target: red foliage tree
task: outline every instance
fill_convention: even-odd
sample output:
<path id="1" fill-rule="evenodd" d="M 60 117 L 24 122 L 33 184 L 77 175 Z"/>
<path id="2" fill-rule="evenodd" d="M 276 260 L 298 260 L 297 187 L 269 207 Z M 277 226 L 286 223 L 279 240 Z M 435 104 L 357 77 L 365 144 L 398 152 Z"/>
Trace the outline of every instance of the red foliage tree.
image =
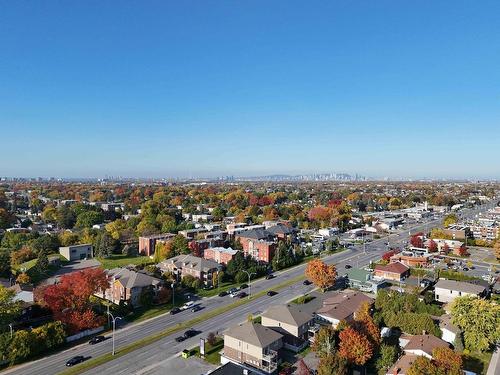
<path id="1" fill-rule="evenodd" d="M 352 328 L 348 327 L 339 334 L 340 341 L 339 350 L 339 354 L 350 363 L 363 366 L 373 355 L 373 349 L 371 344 L 367 337 Z"/>
<path id="2" fill-rule="evenodd" d="M 391 257 L 397 253 L 397 251 L 395 250 L 391 250 L 387 252 L 386 252 L 382 255 L 382 259 L 385 261 L 389 262 Z"/>
<path id="3" fill-rule="evenodd" d="M 314 259 L 309 261 L 306 267 L 305 276 L 317 286 L 323 290 L 335 284 L 337 273 L 335 265 L 328 265 L 319 259 Z"/>
<path id="4" fill-rule="evenodd" d="M 326 207 L 322 206 L 316 206 L 309 210 L 308 214 L 308 218 L 311 220 L 322 221 L 326 221 L 330 219 L 331 214 L 330 210 Z"/>
<path id="5" fill-rule="evenodd" d="M 60 283 L 50 286 L 45 289 L 43 299 L 53 313 L 55 319 L 65 323 L 69 332 L 74 333 L 85 329 L 97 327 L 103 323 L 104 318 L 98 316 L 92 311 L 89 299 L 94 293 L 104 290 L 108 287 L 108 280 L 106 275 L 102 269 L 98 268 L 91 268 L 61 276 Z"/>
<path id="6" fill-rule="evenodd" d="M 413 235 L 412 235 L 410 239 L 410 244 L 414 247 L 422 248 L 423 247 L 423 243 L 422 236 L 423 238 L 423 233 L 418 233 Z"/>
<path id="7" fill-rule="evenodd" d="M 428 248 L 429 252 L 436 252 L 438 251 L 438 247 L 437 243 L 433 240 L 431 239 L 428 243 Z"/>

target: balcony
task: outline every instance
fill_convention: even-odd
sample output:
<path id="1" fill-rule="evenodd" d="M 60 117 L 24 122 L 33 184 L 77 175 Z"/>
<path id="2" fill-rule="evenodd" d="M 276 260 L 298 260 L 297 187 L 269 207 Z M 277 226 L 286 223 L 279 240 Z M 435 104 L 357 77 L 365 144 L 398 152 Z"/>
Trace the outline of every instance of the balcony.
<path id="1" fill-rule="evenodd" d="M 277 352 L 273 350 L 269 350 L 267 353 L 263 354 L 262 365 L 263 366 L 261 366 L 263 370 L 269 373 L 271 373 L 277 370 L 278 364 L 278 354 Z"/>

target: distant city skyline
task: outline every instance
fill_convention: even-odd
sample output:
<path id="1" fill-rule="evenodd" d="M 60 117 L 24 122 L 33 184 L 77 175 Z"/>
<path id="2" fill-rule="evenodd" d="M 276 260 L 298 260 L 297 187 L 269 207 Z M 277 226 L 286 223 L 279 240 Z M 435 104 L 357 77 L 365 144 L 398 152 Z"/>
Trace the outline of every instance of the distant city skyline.
<path id="1" fill-rule="evenodd" d="M 156 2 L 140 4 L 129 2 L 89 2 L 71 3 L 43 2 L 5 2 L 0 5 L 0 176 L 76 178 L 114 176 L 155 178 L 168 177 L 264 176 L 276 174 L 349 173 L 373 178 L 500 179 L 500 39 L 500 2 L 441 1 L 403 2 L 385 0 L 374 2 L 274 1 Z"/>

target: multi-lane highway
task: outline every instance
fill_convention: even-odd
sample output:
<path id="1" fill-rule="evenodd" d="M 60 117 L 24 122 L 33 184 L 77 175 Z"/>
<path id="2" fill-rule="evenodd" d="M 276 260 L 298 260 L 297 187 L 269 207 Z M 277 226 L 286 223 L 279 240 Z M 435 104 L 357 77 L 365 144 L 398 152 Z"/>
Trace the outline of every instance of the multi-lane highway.
<path id="1" fill-rule="evenodd" d="M 180 334 L 178 332 L 86 372 L 90 374 L 154 374 L 167 361 L 178 355 L 183 349 L 195 346 L 199 340 L 198 336 L 180 343 L 175 342 L 175 337 Z M 247 303 L 193 326 L 193 328 L 204 333 L 213 332 L 222 332 L 229 327 L 246 320 L 249 314 L 256 315 L 267 309 L 272 304 L 284 303 L 300 295 L 312 290 L 313 286 L 306 286 L 300 281 L 280 290 L 278 294 L 272 297 L 266 295 L 251 300 Z M 126 326 L 117 330 L 115 336 L 115 343 L 117 349 L 161 331 L 206 312 L 235 302 L 229 297 L 216 297 L 201 299 L 202 310 L 193 314 L 188 310 L 175 315 L 166 314 L 137 324 Z M 65 362 L 73 356 L 80 355 L 87 357 L 96 358 L 111 351 L 111 339 L 93 346 L 83 344 L 53 355 L 6 370 L 5 373 L 14 374 L 26 374 L 48 375 L 56 374 L 65 370 Z M 387 249 L 387 237 L 368 242 L 365 246 L 359 245 L 349 248 L 342 252 L 324 257 L 323 260 L 328 263 L 335 263 L 340 271 L 347 264 L 360 267 L 367 265 L 370 261 L 378 259 Z M 276 278 L 269 280 L 258 280 L 252 283 L 252 293 L 272 288 L 288 280 L 298 277 L 304 273 L 305 263 L 290 269 L 275 273 Z M 441 224 L 441 218 L 423 223 L 410 226 L 390 235 L 390 245 L 399 246 L 408 240 L 408 232 L 427 231 Z M 462 211 L 463 215 L 471 216 L 488 207 L 483 206 L 478 208 Z"/>

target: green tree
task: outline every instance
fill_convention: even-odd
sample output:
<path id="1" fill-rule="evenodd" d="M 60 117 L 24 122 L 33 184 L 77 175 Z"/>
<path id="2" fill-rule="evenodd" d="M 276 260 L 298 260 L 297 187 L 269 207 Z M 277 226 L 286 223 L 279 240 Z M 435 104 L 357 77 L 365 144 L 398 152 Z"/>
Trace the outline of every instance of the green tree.
<path id="1" fill-rule="evenodd" d="M 108 257 L 112 255 L 116 251 L 118 247 L 118 242 L 106 231 L 102 231 L 104 232 L 100 232 L 96 238 L 95 247 L 94 253 L 96 257 Z"/>
<path id="2" fill-rule="evenodd" d="M 378 371 L 387 370 L 394 364 L 397 359 L 399 352 L 397 346 L 385 344 L 381 344 L 376 360 L 375 365 Z"/>
<path id="3" fill-rule="evenodd" d="M 336 353 L 331 353 L 325 357 L 321 357 L 317 368 L 317 375 L 348 375 L 349 371 L 349 368 L 346 360 L 344 359 Z"/>
<path id="4" fill-rule="evenodd" d="M 41 251 L 38 256 L 35 266 L 36 271 L 41 274 L 43 274 L 48 271 L 49 267 L 49 262 L 47 254 L 45 251 Z"/>
<path id="5" fill-rule="evenodd" d="M 457 223 L 458 219 L 456 215 L 457 214 L 451 213 L 453 214 L 448 214 L 443 220 L 443 225 L 445 228 L 453 224 Z"/>
<path id="6" fill-rule="evenodd" d="M 335 350 L 336 333 L 335 329 L 331 326 L 324 326 L 316 333 L 312 348 L 318 357 L 322 358 L 328 356 Z"/>
<path id="7" fill-rule="evenodd" d="M 8 355 L 8 358 L 11 364 L 16 364 L 21 362 L 33 355 L 36 348 L 38 344 L 36 337 L 32 332 L 25 330 L 16 331 L 11 342 L 10 347 L 10 351 Z"/>
<path id="8" fill-rule="evenodd" d="M 56 220 L 58 225 L 62 228 L 67 229 L 72 229 L 76 222 L 76 218 L 73 212 L 70 208 L 65 205 L 63 205 L 59 207 L 58 208 L 56 212 Z"/>
<path id="9" fill-rule="evenodd" d="M 406 375 L 445 375 L 439 369 L 431 360 L 424 356 L 418 356 L 411 366 Z"/>
<path id="10" fill-rule="evenodd" d="M 4 327 L 11 323 L 15 318 L 19 316 L 22 310 L 22 306 L 20 301 L 14 301 L 15 292 L 0 285 L 0 326 Z"/>
<path id="11" fill-rule="evenodd" d="M 94 211 L 85 211 L 79 214 L 78 214 L 76 222 L 76 227 L 81 228 L 91 228 L 93 225 L 103 223 L 104 219 L 104 216 L 102 212 Z"/>
<path id="12" fill-rule="evenodd" d="M 452 322 L 460 328 L 463 332 L 465 347 L 470 350 L 486 351 L 494 344 L 500 340 L 500 305 L 493 301 L 470 297 L 457 297 L 452 304 L 451 309 Z"/>

